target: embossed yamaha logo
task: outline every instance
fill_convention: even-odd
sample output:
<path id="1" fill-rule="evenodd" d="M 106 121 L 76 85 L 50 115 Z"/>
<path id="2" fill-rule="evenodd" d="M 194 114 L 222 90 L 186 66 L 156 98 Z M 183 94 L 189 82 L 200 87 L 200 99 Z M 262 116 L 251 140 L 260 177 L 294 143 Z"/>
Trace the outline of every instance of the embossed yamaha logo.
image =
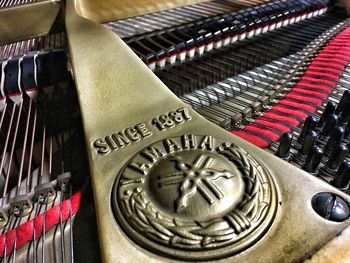
<path id="1" fill-rule="evenodd" d="M 190 260 L 211 260 L 233 255 L 251 246 L 266 233 L 274 218 L 277 206 L 275 185 L 270 174 L 251 156 L 242 149 L 230 143 L 207 136 L 184 135 L 176 138 L 169 138 L 151 145 L 134 156 L 127 164 L 117 178 L 112 195 L 112 203 L 116 217 L 123 229 L 132 240 L 149 250 L 169 257 Z"/>

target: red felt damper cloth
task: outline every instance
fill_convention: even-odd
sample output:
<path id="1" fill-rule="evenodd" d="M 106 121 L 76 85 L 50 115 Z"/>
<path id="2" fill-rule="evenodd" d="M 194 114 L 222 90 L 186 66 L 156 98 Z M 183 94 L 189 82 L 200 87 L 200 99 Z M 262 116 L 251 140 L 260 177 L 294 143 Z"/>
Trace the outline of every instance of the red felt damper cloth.
<path id="1" fill-rule="evenodd" d="M 320 72 L 324 72 L 328 73 L 333 74 L 339 77 L 343 75 L 343 72 L 339 70 L 333 68 L 323 67 L 318 67 L 313 65 L 308 68 L 308 71 Z"/>
<path id="2" fill-rule="evenodd" d="M 335 75 L 327 73 L 318 72 L 312 71 L 306 71 L 304 74 L 304 76 L 319 78 L 331 80 L 338 81 L 339 79 L 339 77 Z"/>
<path id="3" fill-rule="evenodd" d="M 333 59 L 337 59 L 345 61 L 345 62 L 348 61 L 348 56 L 344 55 L 330 54 L 320 54 L 320 56 L 319 54 L 320 58 Z"/>
<path id="4" fill-rule="evenodd" d="M 350 54 L 350 52 L 346 52 L 332 51 L 328 51 L 325 53 L 323 53 L 323 56 L 339 56 L 348 57 Z"/>
<path id="5" fill-rule="evenodd" d="M 333 45 L 330 45 L 324 49 L 323 48 L 323 52 L 340 54 L 347 55 L 349 54 L 350 50 L 350 49 L 349 45 L 338 44 L 340 45 L 338 46 L 334 44 L 335 45 L 331 44 Z M 341 46 L 341 49 L 338 47 Z"/>
<path id="6" fill-rule="evenodd" d="M 298 88 L 293 88 L 292 91 L 296 93 L 300 93 L 302 95 L 309 95 L 316 98 L 324 100 L 328 98 L 328 95 L 320 92 L 312 91 L 306 89 Z"/>
<path id="7" fill-rule="evenodd" d="M 274 106 L 270 112 L 276 112 L 276 111 L 283 114 L 287 114 L 303 120 L 306 118 L 307 118 L 308 114 L 301 110 L 297 109 L 291 109 L 283 107 L 283 105 L 281 104 L 276 104 L 278 105 Z"/>
<path id="8" fill-rule="evenodd" d="M 291 130 L 292 129 L 284 125 L 279 123 L 275 123 L 271 121 L 264 119 L 258 119 L 252 124 L 257 124 L 262 126 L 266 126 L 267 127 L 272 128 L 281 133 L 290 132 Z"/>
<path id="9" fill-rule="evenodd" d="M 323 50 L 328 54 L 338 54 L 348 56 L 350 53 L 350 48 L 346 47 L 343 47 L 343 44 L 342 47 L 336 46 L 332 46 L 325 49 Z"/>
<path id="10" fill-rule="evenodd" d="M 319 99 L 308 97 L 310 96 L 305 96 L 299 95 L 295 93 L 293 91 L 291 92 L 284 97 L 287 98 L 299 101 L 300 102 L 304 102 L 312 105 L 321 106 L 323 101 Z"/>
<path id="11" fill-rule="evenodd" d="M 73 216 L 79 211 L 81 203 L 82 195 L 82 190 L 73 195 L 71 199 L 65 199 L 62 203 L 51 208 L 47 210 L 45 214 L 40 214 L 35 218 L 31 220 L 24 223 L 18 227 L 0 236 L 0 257 L 3 257 L 5 252 L 5 243 L 6 245 L 6 255 L 8 255 L 13 251 L 15 242 L 16 240 L 16 249 L 18 249 L 24 245 L 28 242 L 33 240 L 34 230 L 35 227 L 35 232 L 36 240 L 42 236 L 43 224 L 45 219 L 45 231 L 48 231 L 60 223 L 60 218 L 59 214 L 61 210 L 61 214 L 63 223 L 70 218 L 70 208 Z"/>
<path id="12" fill-rule="evenodd" d="M 278 104 L 278 105 L 282 105 L 295 108 L 296 109 L 302 110 L 311 113 L 315 113 L 317 109 L 315 108 L 317 107 L 313 106 L 288 100 L 289 99 L 282 99 Z"/>
<path id="13" fill-rule="evenodd" d="M 253 144 L 261 148 L 265 148 L 269 147 L 270 143 L 266 141 L 257 136 L 253 135 L 243 131 L 231 131 L 231 133 Z"/>
<path id="14" fill-rule="evenodd" d="M 331 63 L 335 63 L 339 65 L 346 66 L 348 64 L 346 60 L 344 61 L 345 60 L 341 60 L 333 58 L 329 59 L 330 58 L 317 58 L 317 61 L 320 62 L 329 63 L 327 62 Z"/>
<path id="15" fill-rule="evenodd" d="M 270 140 L 275 142 L 279 140 L 280 136 L 279 134 L 273 131 L 269 130 L 265 128 L 262 128 L 256 127 L 252 125 L 248 125 L 242 130 L 247 131 L 249 131 L 256 134 L 260 135 Z"/>
<path id="16" fill-rule="evenodd" d="M 344 71 L 344 70 L 346 67 L 346 65 L 341 65 L 338 63 L 330 61 L 329 63 L 324 62 L 317 60 L 313 60 L 315 61 L 311 62 L 310 66 L 320 67 L 327 68 L 332 68 L 337 70 Z"/>
<path id="17" fill-rule="evenodd" d="M 296 127 L 301 123 L 298 120 L 292 117 L 289 117 L 281 115 L 275 112 L 269 111 L 270 112 L 266 112 L 263 116 L 274 120 L 278 123 L 286 123 L 295 127 Z"/>
<path id="18" fill-rule="evenodd" d="M 294 88 L 299 88 L 303 89 L 314 90 L 319 92 L 323 92 L 327 94 L 331 93 L 333 90 L 334 89 L 321 85 L 323 84 L 313 84 L 302 81 L 300 81 L 300 82 L 296 84 Z"/>
<path id="19" fill-rule="evenodd" d="M 306 82 L 316 84 L 325 85 L 329 87 L 334 88 L 337 84 L 337 82 L 336 81 L 332 81 L 323 79 L 312 78 L 314 77 L 303 76 L 302 78 L 301 76 L 300 82 L 303 81 L 301 82 Z"/>

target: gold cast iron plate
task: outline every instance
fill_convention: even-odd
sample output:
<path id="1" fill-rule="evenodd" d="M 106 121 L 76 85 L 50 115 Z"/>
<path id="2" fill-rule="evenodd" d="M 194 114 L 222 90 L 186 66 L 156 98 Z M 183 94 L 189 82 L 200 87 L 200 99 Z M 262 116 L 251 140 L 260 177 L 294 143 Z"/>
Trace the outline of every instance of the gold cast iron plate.
<path id="1" fill-rule="evenodd" d="M 126 232 L 133 240 L 151 251 L 175 258 L 191 260 L 204 260 L 215 259 L 234 254 L 245 249 L 256 242 L 266 232 L 272 221 L 277 207 L 276 190 L 271 176 L 254 158 L 250 156 L 242 149 L 230 143 L 207 136 L 184 135 L 176 138 L 169 138 L 153 144 L 131 158 L 118 177 L 112 195 L 112 203 L 116 214 L 116 218 L 121 224 Z"/>
<path id="2" fill-rule="evenodd" d="M 0 45 L 11 43 L 18 41 L 36 37 L 46 35 L 49 33 L 61 7 L 61 0 L 41 0 L 36 2 L 28 4 L 18 5 L 0 9 Z"/>
<path id="3" fill-rule="evenodd" d="M 77 0 L 76 3 L 76 8 L 79 14 L 82 16 L 99 23 L 111 21 L 125 18 L 138 16 L 163 10 L 176 8 L 176 7 L 198 3 L 207 1 L 209 0 L 97 0 Z"/>
<path id="4" fill-rule="evenodd" d="M 337 189 L 282 160 L 227 132 L 206 120 L 178 99 L 147 67 L 118 36 L 103 26 L 83 18 L 77 14 L 74 1 L 68 0 L 66 11 L 67 34 L 81 109 L 92 180 L 98 225 L 101 254 L 104 262 L 178 262 L 158 252 L 136 244 L 130 234 L 126 234 L 125 226 L 116 221 L 115 212 L 111 203 L 113 189 L 117 176 L 123 175 L 124 168 L 136 154 L 157 142 L 187 134 L 206 134 L 233 144 L 245 151 L 271 174 L 276 186 L 278 208 L 270 227 L 262 238 L 239 253 L 215 260 L 215 262 L 263 263 L 299 262 L 311 255 L 326 242 L 335 236 L 349 224 L 350 219 L 339 223 L 328 221 L 316 214 L 311 205 L 312 196 L 320 192 L 333 192 L 349 202 L 349 197 Z M 191 118 L 173 123 L 165 121 L 176 112 L 187 112 Z M 107 145 L 105 141 L 120 135 L 125 141 L 119 145 Z M 166 215 L 172 215 L 167 207 L 150 201 Z M 165 246 L 147 237 L 148 241 L 161 247 Z M 188 158 L 184 163 L 193 164 L 193 160 Z M 228 166 L 233 165 L 225 159 L 221 159 Z M 235 173 L 234 165 L 230 173 Z M 153 198 L 158 191 L 149 196 Z M 193 250 L 186 250 L 190 255 Z M 216 170 L 223 171 L 215 166 Z"/>

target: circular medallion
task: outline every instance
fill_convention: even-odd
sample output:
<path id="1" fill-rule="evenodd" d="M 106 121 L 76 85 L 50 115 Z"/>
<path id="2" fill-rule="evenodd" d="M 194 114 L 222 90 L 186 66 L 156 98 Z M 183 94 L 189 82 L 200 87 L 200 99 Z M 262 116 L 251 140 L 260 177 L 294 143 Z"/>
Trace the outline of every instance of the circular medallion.
<path id="1" fill-rule="evenodd" d="M 208 136 L 183 135 L 179 137 L 169 138 L 149 146 L 138 153 L 128 162 L 117 178 L 112 192 L 112 204 L 116 217 L 123 229 L 132 240 L 147 249 L 168 257 L 190 260 L 208 260 L 217 259 L 232 255 L 241 251 L 256 243 L 268 229 L 272 222 L 277 208 L 275 185 L 270 174 L 251 156 L 233 144 Z"/>

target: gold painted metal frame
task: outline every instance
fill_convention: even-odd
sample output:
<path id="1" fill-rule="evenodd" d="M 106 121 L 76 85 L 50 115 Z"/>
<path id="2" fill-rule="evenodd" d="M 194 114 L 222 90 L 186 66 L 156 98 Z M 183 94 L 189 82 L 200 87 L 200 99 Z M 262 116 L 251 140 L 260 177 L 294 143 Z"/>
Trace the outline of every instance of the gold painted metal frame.
<path id="1" fill-rule="evenodd" d="M 56 19 L 61 7 L 61 0 L 42 0 L 37 2 L 9 7 L 0 9 L 0 45 L 4 45 L 10 43 L 35 37 L 47 35 L 50 31 Z"/>
<path id="2" fill-rule="evenodd" d="M 226 262 L 295 262 L 303 260 L 312 254 L 326 242 L 335 236 L 350 223 L 350 219 L 340 223 L 327 221 L 316 214 L 311 207 L 311 198 L 318 192 L 333 192 L 349 201 L 348 196 L 293 166 L 233 135 L 206 120 L 178 99 L 142 62 L 119 37 L 105 27 L 80 16 L 75 8 L 80 4 L 72 0 L 68 0 L 66 8 L 66 28 L 82 115 L 91 173 L 99 230 L 102 259 L 106 262 L 168 262 L 174 259 L 161 256 L 134 243 L 123 231 L 114 217 L 111 202 L 112 189 L 117 176 L 134 154 L 158 141 L 187 134 L 209 135 L 234 144 L 243 149 L 256 159 L 273 176 L 277 190 L 278 208 L 273 224 L 263 238 L 246 250 L 239 254 L 222 258 Z M 142 124 L 148 128 L 140 139 L 117 149 L 103 149 L 98 153 L 97 141 L 118 131 L 124 131 L 129 127 L 134 128 Z M 186 108 L 192 117 L 189 121 L 161 131 L 153 127 L 150 123 L 155 117 L 180 108 Z"/>
<path id="3" fill-rule="evenodd" d="M 75 6 L 77 13 L 83 17 L 99 23 L 107 22 L 151 13 L 186 5 L 209 1 L 210 0 L 141 0 L 98 0 L 100 1 L 92 0 L 87 0 L 85 1 L 76 1 Z"/>

